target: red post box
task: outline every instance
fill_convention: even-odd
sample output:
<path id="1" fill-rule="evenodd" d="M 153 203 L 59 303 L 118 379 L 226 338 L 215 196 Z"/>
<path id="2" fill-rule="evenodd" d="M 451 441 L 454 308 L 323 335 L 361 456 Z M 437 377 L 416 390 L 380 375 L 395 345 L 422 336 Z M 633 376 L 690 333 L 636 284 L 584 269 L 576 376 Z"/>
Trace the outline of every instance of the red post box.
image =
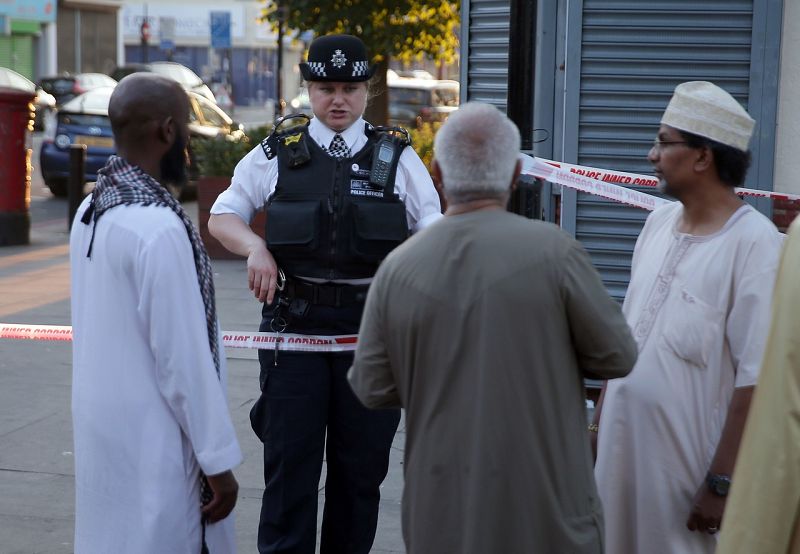
<path id="1" fill-rule="evenodd" d="M 29 206 L 30 200 L 33 117 L 34 113 L 34 94 L 14 89 L 0 87 L 0 246 L 25 244 L 29 244 L 30 226 Z"/>

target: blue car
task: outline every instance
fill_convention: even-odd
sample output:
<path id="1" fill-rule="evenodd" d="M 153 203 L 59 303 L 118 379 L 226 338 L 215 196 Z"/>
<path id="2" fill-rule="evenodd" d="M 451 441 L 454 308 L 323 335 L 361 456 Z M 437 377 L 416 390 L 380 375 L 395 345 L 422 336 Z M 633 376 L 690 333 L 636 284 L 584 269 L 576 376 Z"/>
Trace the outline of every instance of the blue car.
<path id="1" fill-rule="evenodd" d="M 57 122 L 47 125 L 40 155 L 40 167 L 45 184 L 55 196 L 66 196 L 69 173 L 69 152 L 71 144 L 85 144 L 87 153 L 84 178 L 86 182 L 94 182 L 99 169 L 104 166 L 109 157 L 116 152 L 108 112 L 108 106 L 113 87 L 91 90 L 65 103 L 58 113 Z M 194 92 L 187 92 L 190 106 L 189 139 L 188 149 L 192 164 L 189 173 L 189 182 L 178 185 L 167 184 L 171 192 L 177 196 L 186 193 L 192 194 L 197 171 L 192 152 L 193 140 L 222 137 L 232 141 L 242 140 L 245 136 L 242 126 L 231 119 L 223 110 L 203 96 Z"/>
<path id="2" fill-rule="evenodd" d="M 55 196 L 66 196 L 69 173 L 70 145 L 83 143 L 86 147 L 85 181 L 96 181 L 97 172 L 116 151 L 108 114 L 108 106 L 113 87 L 104 87 L 91 90 L 67 102 L 58 110 L 57 121 L 46 130 L 40 153 L 40 168 L 45 184 Z"/>

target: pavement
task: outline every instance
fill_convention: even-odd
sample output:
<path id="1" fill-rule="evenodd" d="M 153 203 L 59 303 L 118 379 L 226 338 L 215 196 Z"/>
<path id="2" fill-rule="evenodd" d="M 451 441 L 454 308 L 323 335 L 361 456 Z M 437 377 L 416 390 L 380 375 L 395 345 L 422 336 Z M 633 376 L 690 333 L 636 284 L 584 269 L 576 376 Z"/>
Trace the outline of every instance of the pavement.
<path id="1" fill-rule="evenodd" d="M 19 341 L 0 339 L 0 554 L 57 554 L 73 552 L 74 500 L 74 466 L 70 407 L 71 385 L 71 343 Z M 0 248 L 0 322 L 13 323 L 70 325 L 70 312 L 67 201 L 52 197 L 35 171 L 39 154 L 35 153 L 31 205 L 32 228 L 30 245 Z M 229 406 L 245 460 L 235 471 L 241 489 L 235 513 L 239 552 L 256 552 L 256 536 L 263 487 L 262 446 L 249 427 L 249 411 L 258 394 L 258 366 L 255 351 L 228 350 Z M 261 308 L 247 291 L 245 265 L 240 261 L 213 261 L 219 318 L 223 330 L 257 331 Z M 391 452 L 390 471 L 383 485 L 377 534 L 372 553 L 404 553 L 400 527 L 400 506 L 403 482 L 402 469 L 405 428 L 402 421 Z M 259 110 L 246 111 L 246 125 L 258 124 Z M 324 469 L 319 487 L 320 517 L 324 496 Z M 185 209 L 196 218 L 196 202 L 185 202 Z"/>

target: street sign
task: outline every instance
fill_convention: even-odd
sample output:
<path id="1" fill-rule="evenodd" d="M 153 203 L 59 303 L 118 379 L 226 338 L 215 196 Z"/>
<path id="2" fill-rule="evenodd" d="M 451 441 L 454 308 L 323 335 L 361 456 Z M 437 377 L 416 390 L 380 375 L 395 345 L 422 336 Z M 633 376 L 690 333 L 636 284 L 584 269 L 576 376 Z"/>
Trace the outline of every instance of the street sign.
<path id="1" fill-rule="evenodd" d="M 214 48 L 224 49 L 231 48 L 231 16 L 230 12 L 214 11 L 210 13 L 210 17 L 211 46 Z"/>
<path id="2" fill-rule="evenodd" d="M 175 36 L 176 18 L 172 17 L 159 17 L 160 50 L 165 51 L 175 50 Z"/>

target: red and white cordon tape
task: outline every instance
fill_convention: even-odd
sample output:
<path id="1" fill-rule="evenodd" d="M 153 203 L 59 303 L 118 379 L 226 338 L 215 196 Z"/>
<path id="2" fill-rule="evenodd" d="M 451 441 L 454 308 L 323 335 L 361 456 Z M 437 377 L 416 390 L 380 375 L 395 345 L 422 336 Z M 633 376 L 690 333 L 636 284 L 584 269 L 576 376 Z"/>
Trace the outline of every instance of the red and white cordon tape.
<path id="1" fill-rule="evenodd" d="M 648 187 L 656 188 L 660 181 L 653 176 L 579 165 L 533 157 L 522 154 L 523 172 L 575 190 L 603 197 L 635 207 L 652 210 L 671 201 L 627 188 L 631 186 Z M 738 195 L 768 198 L 775 200 L 800 201 L 800 195 L 738 187 L 736 191 Z"/>
<path id="2" fill-rule="evenodd" d="M 605 198 L 625 204 L 651 211 L 663 205 L 671 203 L 671 201 L 649 194 L 591 177 L 572 171 L 565 167 L 557 167 L 548 160 L 528 156 L 523 154 L 521 158 L 523 163 L 522 172 L 576 190 Z M 598 175 L 605 170 L 597 170 Z M 640 176 L 652 180 L 652 177 Z"/>
<path id="3" fill-rule="evenodd" d="M 632 189 L 627 186 L 656 187 L 660 182 L 653 176 L 585 166 L 532 157 L 525 154 L 519 154 L 523 163 L 522 172 L 544 180 L 583 192 L 651 211 L 672 201 Z M 274 349 L 278 341 L 280 350 L 314 352 L 344 352 L 356 350 L 357 335 L 326 336 L 248 332 L 223 331 L 223 344 L 228 347 L 254 349 Z M 18 339 L 64 341 L 72 341 L 72 328 L 68 326 L 11 324 L 0 323 L 0 339 Z M 779 200 L 800 201 L 800 195 L 743 188 L 736 188 L 737 193 L 744 196 L 764 197 Z"/>
<path id="4" fill-rule="evenodd" d="M 222 331 L 223 344 L 227 347 L 250 349 L 274 349 L 278 341 L 279 351 L 316 352 L 349 352 L 355 350 L 357 342 L 357 335 L 339 335 L 335 336 L 307 335 L 284 333 L 278 334 L 274 333 L 254 332 Z M 0 339 L 44 340 L 49 341 L 72 341 L 72 326 L 10 324 L 0 323 Z"/>

